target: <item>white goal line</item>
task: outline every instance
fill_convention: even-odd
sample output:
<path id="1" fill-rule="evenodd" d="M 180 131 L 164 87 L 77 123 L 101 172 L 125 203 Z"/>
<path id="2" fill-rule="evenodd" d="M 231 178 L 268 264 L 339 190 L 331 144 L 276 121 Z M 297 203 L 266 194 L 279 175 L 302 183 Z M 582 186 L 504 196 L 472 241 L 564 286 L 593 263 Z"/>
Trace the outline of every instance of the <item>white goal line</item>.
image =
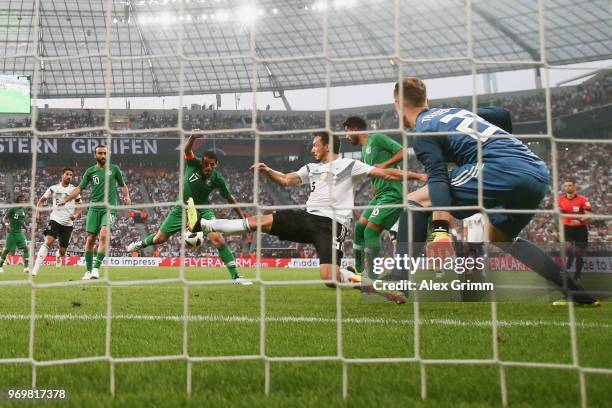
<path id="1" fill-rule="evenodd" d="M 470 327 L 491 327 L 494 323 L 490 320 L 431 319 L 420 319 L 418 325 L 437 326 Z M 254 323 L 260 323 L 260 317 L 244 316 L 204 315 L 189 315 L 186 320 L 193 322 Z M 547 320 L 497 320 L 497 327 L 570 327 L 570 322 Z M 104 321 L 108 318 L 106 314 L 48 314 L 42 313 L 35 316 L 37 320 L 66 321 Z M 265 318 L 265 322 L 280 323 L 323 323 L 336 324 L 338 319 L 332 318 L 305 316 L 270 316 Z M 184 315 L 151 315 L 129 314 L 117 314 L 111 316 L 111 320 L 134 321 L 172 321 L 181 322 L 185 320 Z M 414 320 L 359 317 L 357 318 L 343 318 L 342 323 L 347 324 L 374 324 L 412 326 L 416 324 Z M 604 323 L 575 322 L 575 326 L 579 328 L 612 329 L 612 324 Z M 0 320 L 8 321 L 31 320 L 31 314 L 0 314 Z"/>

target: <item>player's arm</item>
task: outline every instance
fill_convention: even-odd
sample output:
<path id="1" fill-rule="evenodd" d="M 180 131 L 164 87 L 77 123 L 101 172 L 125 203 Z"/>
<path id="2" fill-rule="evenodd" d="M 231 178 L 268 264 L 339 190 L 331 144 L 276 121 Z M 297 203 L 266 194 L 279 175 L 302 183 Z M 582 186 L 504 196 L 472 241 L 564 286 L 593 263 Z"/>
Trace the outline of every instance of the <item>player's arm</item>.
<path id="1" fill-rule="evenodd" d="M 84 209 L 80 207 L 76 207 L 74 212 L 70 216 L 71 220 L 75 220 L 79 217 L 83 210 Z M 82 201 L 79 195 L 75 199 L 75 203 L 78 205 L 82 204 Z"/>
<path id="2" fill-rule="evenodd" d="M 397 169 L 390 169 L 386 168 L 384 169 L 375 167 L 367 174 L 371 177 L 379 178 L 383 178 L 390 181 L 400 181 L 404 178 L 418 180 L 423 182 L 427 181 L 427 175 L 423 173 L 418 173 L 410 171 L 404 171 Z"/>
<path id="3" fill-rule="evenodd" d="M 40 213 L 39 209 L 44 207 L 45 206 L 48 199 L 47 196 L 47 192 L 49 192 L 50 189 L 48 189 L 41 197 L 38 201 L 37 203 L 35 215 L 35 218 L 37 222 L 40 220 Z"/>
<path id="4" fill-rule="evenodd" d="M 192 149 L 194 143 L 196 139 L 200 138 L 204 135 L 203 134 L 200 129 L 193 129 L 184 147 L 184 151 L 185 157 L 188 160 L 193 159 L 195 156 Z"/>
<path id="5" fill-rule="evenodd" d="M 120 187 L 120 190 L 122 194 L 123 200 L 126 205 L 131 205 L 131 200 L 127 184 L 126 183 L 121 171 L 118 166 L 117 168 L 116 166 L 115 178 L 117 183 Z"/>
<path id="6" fill-rule="evenodd" d="M 383 169 L 387 168 L 396 164 L 402 161 L 404 156 L 404 150 L 402 147 L 402 149 L 398 151 L 388 160 L 384 162 L 375 165 L 375 167 L 377 167 Z"/>
<path id="7" fill-rule="evenodd" d="M 226 199 L 228 204 L 237 204 L 235 197 L 234 198 L 230 191 L 227 183 L 221 174 L 217 173 L 218 175 L 215 180 L 215 184 L 219 191 L 222 197 Z M 234 207 L 234 211 L 238 216 L 240 218 L 246 218 L 243 212 L 239 207 Z"/>
<path id="8" fill-rule="evenodd" d="M 79 186 L 78 186 L 68 195 L 61 201 L 56 205 L 61 206 L 63 206 L 70 201 L 75 199 L 78 195 L 79 196 L 82 191 L 81 185 L 83 184 L 83 180 Z M 82 179 L 85 180 L 85 177 Z"/>
<path id="9" fill-rule="evenodd" d="M 402 145 L 387 135 L 381 134 L 375 136 L 374 142 L 380 150 L 384 150 L 392 154 L 392 156 L 389 160 L 375 165 L 375 167 L 384 169 L 392 166 L 402 161 L 405 153 L 405 150 Z"/>
<path id="10" fill-rule="evenodd" d="M 450 207 L 452 203 L 450 184 L 448 173 L 448 167 L 443 154 L 441 143 L 445 137 L 437 136 L 421 136 L 415 138 L 412 145 L 420 162 L 424 164 L 428 178 L 428 188 L 431 201 L 432 207 Z M 450 223 L 452 217 L 449 211 L 433 211 L 433 221 L 444 221 Z"/>
<path id="11" fill-rule="evenodd" d="M 263 163 L 259 163 L 251 166 L 251 170 L 255 171 L 256 170 L 260 172 L 265 174 L 275 183 L 279 185 L 284 187 L 297 186 L 303 184 L 302 179 L 298 173 L 294 172 L 286 174 L 272 169 Z"/>
<path id="12" fill-rule="evenodd" d="M 234 211 L 238 216 L 240 218 L 246 218 L 244 214 L 240 208 L 238 207 L 233 207 Z M 237 204 L 237 203 L 236 199 L 232 196 L 231 195 L 227 198 L 227 202 L 230 204 Z"/>

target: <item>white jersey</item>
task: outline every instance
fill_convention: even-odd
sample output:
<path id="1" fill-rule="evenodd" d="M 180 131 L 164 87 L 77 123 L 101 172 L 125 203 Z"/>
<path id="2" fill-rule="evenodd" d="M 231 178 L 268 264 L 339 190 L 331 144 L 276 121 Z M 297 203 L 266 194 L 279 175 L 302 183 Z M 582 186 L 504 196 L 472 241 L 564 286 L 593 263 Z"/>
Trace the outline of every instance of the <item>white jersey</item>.
<path id="1" fill-rule="evenodd" d="M 53 208 L 50 217 L 50 219 L 64 226 L 73 226 L 73 220 L 70 219 L 70 215 L 74 213 L 75 209 L 75 201 L 82 199 L 79 195 L 73 200 L 60 207 L 57 204 L 63 200 L 67 196 L 73 192 L 76 187 L 71 184 L 65 187 L 60 183 L 57 184 L 49 187 L 43 196 L 48 200 L 51 199 Z"/>
<path id="2" fill-rule="evenodd" d="M 486 242 L 485 220 L 482 213 L 477 213 L 463 220 L 464 225 L 467 229 L 467 242 L 478 243 Z"/>
<path id="3" fill-rule="evenodd" d="M 310 185 L 310 193 L 306 205 L 306 211 L 312 214 L 331 218 L 343 225 L 350 226 L 354 204 L 354 187 L 356 182 L 366 176 L 372 171 L 373 167 L 358 160 L 339 158 L 329 163 L 311 163 L 302 167 L 296 172 L 301 179 L 302 183 Z"/>

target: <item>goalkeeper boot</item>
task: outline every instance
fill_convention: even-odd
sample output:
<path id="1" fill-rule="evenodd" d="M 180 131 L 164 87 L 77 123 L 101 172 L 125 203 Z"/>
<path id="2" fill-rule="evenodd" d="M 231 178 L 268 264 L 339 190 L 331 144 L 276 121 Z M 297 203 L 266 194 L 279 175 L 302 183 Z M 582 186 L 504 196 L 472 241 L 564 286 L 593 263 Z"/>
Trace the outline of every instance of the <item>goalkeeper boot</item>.
<path id="1" fill-rule="evenodd" d="M 91 273 L 90 271 L 86 271 L 82 278 L 80 279 L 83 280 L 91 280 Z"/>

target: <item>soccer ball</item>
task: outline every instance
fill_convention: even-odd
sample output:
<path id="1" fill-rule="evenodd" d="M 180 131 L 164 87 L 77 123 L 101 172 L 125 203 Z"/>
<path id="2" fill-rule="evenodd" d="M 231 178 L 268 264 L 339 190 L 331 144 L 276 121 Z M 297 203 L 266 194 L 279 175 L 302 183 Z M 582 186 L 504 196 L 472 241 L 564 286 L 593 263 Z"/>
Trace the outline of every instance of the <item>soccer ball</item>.
<path id="1" fill-rule="evenodd" d="M 187 247 L 194 248 L 201 246 L 204 241 L 204 236 L 202 231 L 194 233 L 187 231 L 184 234 L 184 240 Z"/>

